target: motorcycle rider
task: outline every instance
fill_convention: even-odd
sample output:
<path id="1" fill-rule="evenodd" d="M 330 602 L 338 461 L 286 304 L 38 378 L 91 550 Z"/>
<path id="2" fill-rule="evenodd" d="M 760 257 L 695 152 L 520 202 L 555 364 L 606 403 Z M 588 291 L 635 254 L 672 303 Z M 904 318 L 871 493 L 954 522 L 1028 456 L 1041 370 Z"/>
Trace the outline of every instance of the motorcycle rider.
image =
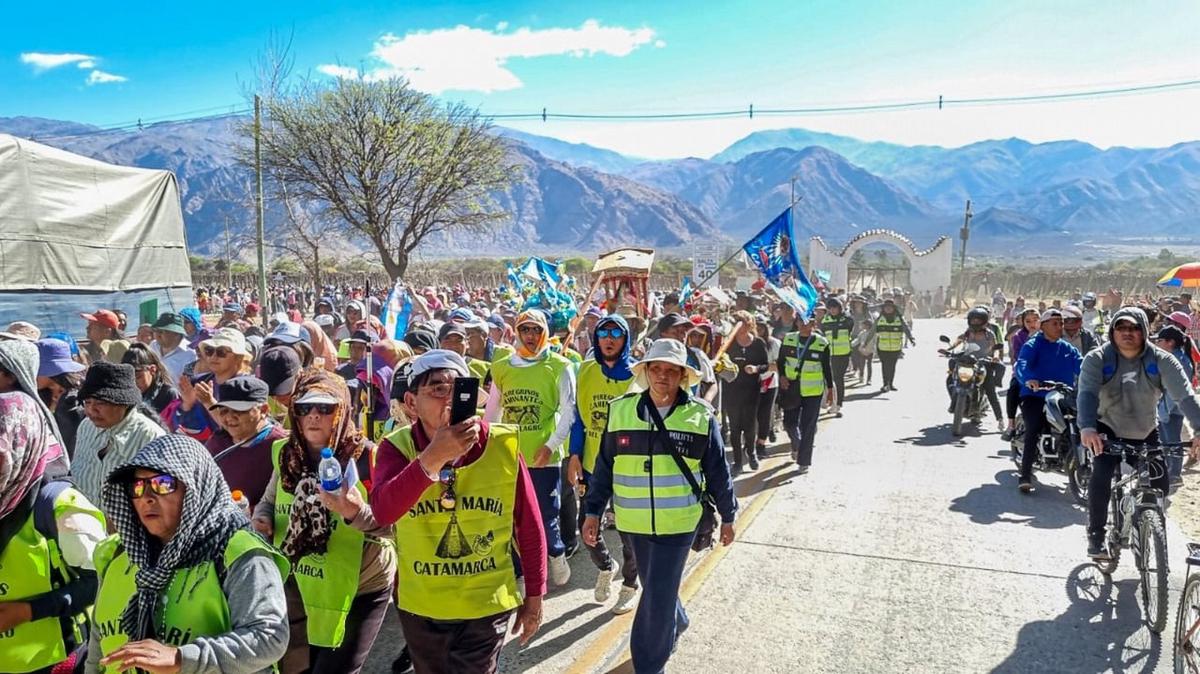
<path id="1" fill-rule="evenodd" d="M 1103 325 L 1103 312 L 1097 308 L 1097 295 L 1093 292 L 1087 292 L 1082 295 L 1082 320 L 1083 324 L 1089 330 L 1095 331 Z"/>
<path id="2" fill-rule="evenodd" d="M 973 344 L 979 349 L 975 352 L 976 358 L 991 358 L 998 343 L 998 334 L 990 323 L 991 313 L 986 307 L 978 306 L 969 311 L 967 315 L 968 328 L 945 350 L 952 351 L 962 344 Z M 983 388 L 990 404 L 999 430 L 1005 430 L 1005 424 L 996 389 L 997 382 L 1003 380 L 1003 364 L 996 362 L 984 363 L 988 375 L 983 383 Z M 950 413 L 954 412 L 954 403 L 953 388 L 954 384 L 953 367 L 947 375 L 946 384 L 947 392 L 950 397 Z"/>
<path id="3" fill-rule="evenodd" d="M 1136 444 L 1156 444 L 1158 440 L 1156 406 L 1164 393 L 1174 400 L 1192 427 L 1200 428 L 1200 404 L 1192 390 L 1182 366 L 1172 355 L 1148 341 L 1149 322 L 1145 313 L 1137 307 L 1124 307 L 1114 314 L 1109 330 L 1109 343 L 1083 358 L 1078 391 L 1078 417 L 1081 444 L 1095 453 L 1089 493 L 1088 555 L 1095 559 L 1106 559 L 1108 555 L 1104 545 L 1107 514 L 1113 475 L 1119 465 L 1121 457 L 1104 453 L 1104 436 Z M 1160 467 L 1153 475 L 1152 485 L 1166 495 L 1169 489 L 1168 472 Z M 1193 437 L 1190 453 L 1193 458 L 1200 457 L 1200 433 Z M 1129 458 L 1131 465 L 1136 463 L 1136 458 Z"/>
<path id="4" fill-rule="evenodd" d="M 1024 446 L 1018 486 L 1022 493 L 1033 492 L 1032 469 L 1037 458 L 1038 444 L 1045 424 L 1044 399 L 1048 391 L 1041 389 L 1040 383 L 1044 381 L 1073 383 L 1080 370 L 1081 356 L 1074 346 L 1062 339 L 1063 329 L 1062 313 L 1056 309 L 1047 309 L 1040 317 L 1041 330 L 1028 340 L 1021 348 L 1014 370 L 1015 377 L 1021 384 L 1020 405 L 1025 425 Z"/>
<path id="5" fill-rule="evenodd" d="M 1084 356 L 1099 345 L 1099 341 L 1094 333 L 1084 327 L 1085 322 L 1082 311 L 1074 305 L 1068 305 L 1062 309 L 1064 324 L 1064 339 L 1069 342 Z"/>

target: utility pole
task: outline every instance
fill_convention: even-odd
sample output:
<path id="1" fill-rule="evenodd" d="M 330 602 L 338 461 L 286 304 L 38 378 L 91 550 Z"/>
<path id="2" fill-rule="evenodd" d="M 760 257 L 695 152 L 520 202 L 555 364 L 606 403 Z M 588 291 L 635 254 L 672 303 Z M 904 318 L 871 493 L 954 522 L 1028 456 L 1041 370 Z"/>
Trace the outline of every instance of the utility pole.
<path id="1" fill-rule="evenodd" d="M 260 311 L 260 319 L 263 326 L 267 326 L 268 315 L 270 314 L 267 293 L 265 254 L 264 212 L 263 179 L 261 157 L 261 97 L 256 94 L 254 98 L 254 143 L 256 182 L 256 221 L 259 305 L 264 308 Z"/>
<path id="2" fill-rule="evenodd" d="M 965 303 L 965 291 L 967 281 L 965 271 L 966 250 L 970 232 L 969 228 L 973 213 L 971 207 L 971 201 L 968 199 L 966 203 L 963 226 L 960 230 L 961 247 L 960 248 L 960 278 L 958 300 L 956 308 L 960 310 Z"/>
<path id="3" fill-rule="evenodd" d="M 229 217 L 227 213 L 224 218 L 226 247 L 226 262 L 228 281 L 228 287 L 232 289 L 233 285 L 232 266 L 232 260 L 231 245 L 229 229 Z"/>

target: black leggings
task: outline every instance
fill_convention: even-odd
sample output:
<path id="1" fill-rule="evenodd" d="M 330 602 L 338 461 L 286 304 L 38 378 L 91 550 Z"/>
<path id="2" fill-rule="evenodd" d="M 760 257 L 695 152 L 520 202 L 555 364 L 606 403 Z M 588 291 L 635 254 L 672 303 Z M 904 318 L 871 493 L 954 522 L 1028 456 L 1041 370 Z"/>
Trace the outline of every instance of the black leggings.
<path id="1" fill-rule="evenodd" d="M 726 413 L 728 418 L 729 442 L 733 452 L 735 465 L 741 466 L 748 452 L 754 452 L 757 433 L 757 406 L 758 394 L 757 389 L 739 390 L 726 387 Z"/>
<path id="2" fill-rule="evenodd" d="M 883 385 L 888 386 L 893 386 L 896 369 L 896 364 L 901 353 L 900 351 L 888 352 L 890 351 L 879 351 L 878 353 L 881 365 Z"/>
<path id="3" fill-rule="evenodd" d="M 759 393 L 756 411 L 757 438 L 760 445 L 765 445 L 770 435 L 773 425 L 773 421 L 772 416 L 776 399 L 777 398 L 778 388 L 771 388 Z"/>
<path id="4" fill-rule="evenodd" d="M 843 404 L 845 396 L 845 377 L 850 361 L 850 354 L 842 355 L 830 355 L 830 362 L 834 386 L 836 393 L 836 405 L 840 406 Z"/>
<path id="5" fill-rule="evenodd" d="M 1014 374 L 1007 392 L 1006 393 L 1006 408 L 1007 418 L 1011 420 L 1015 419 L 1016 414 L 1019 407 L 1021 398 L 1020 394 L 1021 388 L 1020 384 L 1016 379 Z"/>

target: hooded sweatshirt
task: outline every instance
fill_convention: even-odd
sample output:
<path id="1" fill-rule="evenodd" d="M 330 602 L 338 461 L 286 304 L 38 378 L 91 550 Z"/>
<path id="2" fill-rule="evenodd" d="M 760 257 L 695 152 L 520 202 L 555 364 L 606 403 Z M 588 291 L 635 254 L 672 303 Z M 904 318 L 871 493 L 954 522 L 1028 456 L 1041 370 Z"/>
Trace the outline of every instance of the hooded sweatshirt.
<path id="1" fill-rule="evenodd" d="M 617 314 L 600 319 L 591 335 L 592 350 L 590 355 L 605 377 L 612 382 L 624 382 L 631 381 L 633 377 L 631 368 L 633 361 L 630 355 L 631 341 L 627 322 L 621 315 Z M 595 332 L 605 326 L 614 326 L 624 330 L 626 336 L 622 350 L 615 363 L 610 367 L 599 351 L 599 340 Z M 570 454 L 582 458 L 584 450 L 585 429 L 577 395 L 574 417 L 570 431 Z"/>
<path id="2" fill-rule="evenodd" d="M 1014 370 L 1014 374 L 1021 387 L 1020 397 L 1036 397 L 1043 398 L 1048 394 L 1047 390 L 1031 391 L 1026 384 L 1027 381 L 1055 381 L 1069 384 L 1074 382 L 1079 372 L 1081 359 L 1078 350 L 1063 338 L 1050 342 L 1040 330 L 1022 346 Z"/>
<path id="3" fill-rule="evenodd" d="M 1120 438 L 1130 440 L 1146 439 L 1157 427 L 1157 403 L 1164 393 L 1170 396 L 1194 428 L 1200 428 L 1200 404 L 1193 393 L 1183 366 L 1169 353 L 1146 340 L 1140 354 L 1134 358 L 1125 358 L 1113 343 L 1117 321 L 1131 316 L 1144 336 L 1148 335 L 1148 321 L 1144 311 L 1134 307 L 1125 307 L 1116 312 L 1108 330 L 1109 342 L 1101 348 L 1095 349 L 1083 358 L 1078 389 L 1079 425 L 1081 430 L 1096 430 L 1098 422 L 1104 424 Z M 1105 368 L 1112 370 L 1106 377 Z"/>

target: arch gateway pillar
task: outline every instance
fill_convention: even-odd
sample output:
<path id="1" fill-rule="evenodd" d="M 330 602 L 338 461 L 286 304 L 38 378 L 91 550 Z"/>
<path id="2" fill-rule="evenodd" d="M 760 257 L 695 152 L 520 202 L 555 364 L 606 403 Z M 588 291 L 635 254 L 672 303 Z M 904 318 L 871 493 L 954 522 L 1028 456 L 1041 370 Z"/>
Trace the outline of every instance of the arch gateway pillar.
<path id="1" fill-rule="evenodd" d="M 946 291 L 950 290 L 953 255 L 950 237 L 941 236 L 929 249 L 918 251 L 909 239 L 891 230 L 883 229 L 873 229 L 859 233 L 839 251 L 830 249 L 820 237 L 811 237 L 808 266 L 811 275 L 818 271 L 828 272 L 830 279 L 828 285 L 832 288 L 843 288 L 848 286 L 848 270 L 850 259 L 860 248 L 873 243 L 887 243 L 900 251 L 907 259 L 910 265 L 910 282 L 914 292 L 935 291 L 940 285 Z"/>

